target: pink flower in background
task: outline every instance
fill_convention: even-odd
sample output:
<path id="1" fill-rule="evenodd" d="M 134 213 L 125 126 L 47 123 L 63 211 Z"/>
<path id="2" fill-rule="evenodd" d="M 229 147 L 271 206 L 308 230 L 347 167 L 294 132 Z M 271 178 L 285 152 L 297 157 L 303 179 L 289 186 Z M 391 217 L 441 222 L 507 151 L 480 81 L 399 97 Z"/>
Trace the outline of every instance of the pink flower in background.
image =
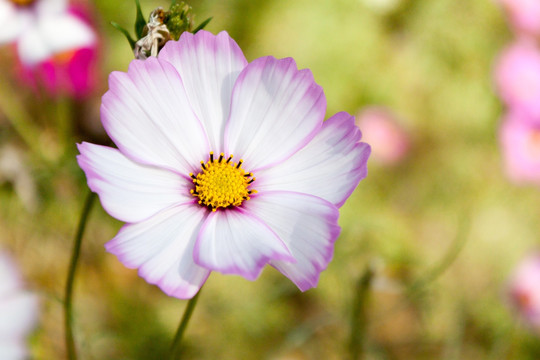
<path id="1" fill-rule="evenodd" d="M 90 25 L 83 11 L 68 7 L 67 0 L 0 0 L 0 22 L 4 25 L 4 30 L 0 35 L 0 44 L 14 43 L 23 72 L 23 78 L 32 85 L 42 85 L 52 96 L 62 92 L 77 97 L 84 97 L 94 87 L 94 64 L 96 60 L 97 44 L 97 35 Z"/>
<path id="2" fill-rule="evenodd" d="M 498 91 L 503 101 L 510 107 L 540 119 L 540 52 L 537 46 L 532 42 L 522 40 L 513 44 L 504 50 L 500 56 L 496 65 L 495 72 L 495 79 Z"/>
<path id="3" fill-rule="evenodd" d="M 540 254 L 534 254 L 521 261 L 515 270 L 510 280 L 509 289 L 510 301 L 522 318 L 525 321 L 530 325 L 540 330 Z"/>
<path id="4" fill-rule="evenodd" d="M 398 163 L 405 158 L 409 151 L 410 147 L 409 136 L 398 123 L 395 116 L 390 110 L 380 107 L 367 107 L 358 114 L 356 118 L 356 124 L 362 131 L 364 136 L 364 140 L 371 145 L 372 151 L 372 156 L 374 160 L 387 165 L 393 165 Z"/>
<path id="5" fill-rule="evenodd" d="M 540 1 L 536 0 L 499 0 L 503 7 L 506 11 L 511 25 L 516 31 L 534 35 L 540 35 Z"/>
<path id="6" fill-rule="evenodd" d="M 533 183 L 540 184 L 540 122 L 532 120 L 526 116 L 516 112 L 508 114 L 501 125 L 499 137 L 501 142 L 506 172 L 509 178 L 517 183 Z"/>
<path id="7" fill-rule="evenodd" d="M 18 271 L 11 259 L 6 253 L 0 251 L 0 359 L 5 360 L 18 360 L 26 359 L 28 354 L 28 349 L 26 343 L 26 338 L 28 334 L 34 327 L 36 323 L 38 315 L 38 309 L 36 296 L 24 290 L 23 284 Z"/>
<path id="8" fill-rule="evenodd" d="M 238 46 L 225 31 L 216 36 L 205 31 L 196 34 L 184 33 L 178 42 L 169 40 L 157 58 L 132 61 L 127 73 L 113 72 L 109 80 L 110 89 L 103 97 L 101 110 L 103 126 L 119 149 L 84 143 L 79 146 L 78 162 L 86 174 L 89 187 L 99 194 L 102 205 L 108 214 L 127 223 L 105 247 L 127 267 L 139 269 L 139 274 L 150 283 L 158 285 L 165 293 L 180 298 L 192 298 L 212 271 L 240 275 L 250 280 L 256 279 L 266 264 L 272 265 L 293 281 L 303 291 L 316 286 L 321 271 L 326 268 L 333 255 L 334 243 L 339 233 L 338 210 L 367 172 L 366 162 L 371 149 L 364 143 L 351 115 L 341 112 L 324 122 L 326 102 L 322 88 L 316 84 L 310 70 L 298 70 L 293 59 L 258 58 L 249 64 Z"/>

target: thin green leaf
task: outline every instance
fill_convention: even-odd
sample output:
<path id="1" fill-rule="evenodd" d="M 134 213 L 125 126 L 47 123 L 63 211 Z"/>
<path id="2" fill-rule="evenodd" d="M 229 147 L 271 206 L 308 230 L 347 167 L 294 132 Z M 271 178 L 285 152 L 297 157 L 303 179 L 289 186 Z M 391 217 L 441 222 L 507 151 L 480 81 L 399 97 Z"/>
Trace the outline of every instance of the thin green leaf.
<path id="1" fill-rule="evenodd" d="M 110 24 L 118 30 L 124 34 L 130 45 L 130 46 L 132 49 L 133 50 L 135 46 L 135 42 L 127 30 L 120 26 L 118 23 L 111 21 Z"/>
<path id="2" fill-rule="evenodd" d="M 205 26 L 211 21 L 213 17 L 210 17 L 204 21 L 198 26 L 193 30 L 193 32 L 194 34 L 198 32 L 200 30 L 204 29 Z"/>
<path id="3" fill-rule="evenodd" d="M 135 32 L 137 39 L 141 39 L 142 38 L 143 30 L 147 23 L 142 13 L 142 12 L 139 0 L 135 0 L 136 6 L 136 17 L 135 28 Z"/>

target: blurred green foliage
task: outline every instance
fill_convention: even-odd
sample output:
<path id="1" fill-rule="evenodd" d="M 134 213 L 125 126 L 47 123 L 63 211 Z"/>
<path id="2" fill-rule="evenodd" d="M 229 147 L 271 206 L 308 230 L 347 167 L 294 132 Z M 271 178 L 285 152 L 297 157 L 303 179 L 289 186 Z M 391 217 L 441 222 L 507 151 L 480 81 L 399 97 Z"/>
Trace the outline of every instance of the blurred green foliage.
<path id="1" fill-rule="evenodd" d="M 363 348 L 365 359 L 540 359 L 539 339 L 516 320 L 507 306 L 503 291 L 510 270 L 523 255 L 538 245 L 540 229 L 540 190 L 533 187 L 515 187 L 504 178 L 497 140 L 497 128 L 502 109 L 493 91 L 492 69 L 495 56 L 512 38 L 500 10 L 492 0 L 397 0 L 392 8 L 380 8 L 374 0 L 202 0 L 190 2 L 196 16 L 195 23 L 214 17 L 206 29 L 215 33 L 225 30 L 239 43 L 249 61 L 264 55 L 295 58 L 300 68 L 310 68 L 328 99 L 328 116 L 342 110 L 354 114 L 363 107 L 376 104 L 393 109 L 411 136 L 414 148 L 406 161 L 390 169 L 370 161 L 369 174 L 341 210 L 342 236 L 337 240 L 334 258 L 315 289 L 303 293 L 271 267 L 253 284 L 239 277 L 211 274 L 186 335 L 186 359 L 345 359 L 356 283 L 370 263 L 376 270 L 363 313 Z M 84 244 L 75 296 L 76 332 L 82 359 L 161 359 L 167 350 L 186 302 L 167 297 L 104 251 L 103 244 L 113 237 L 121 224 L 107 216 L 98 206 L 92 214 Z M 79 209 L 86 189 L 84 176 L 76 164 L 74 144 L 57 167 L 50 169 L 30 157 L 29 164 L 39 185 L 42 206 L 33 214 L 25 210 L 9 185 L 0 186 L 0 241 L 17 255 L 30 286 L 42 295 L 42 322 L 31 343 L 36 360 L 63 358 L 61 299 Z M 107 73 L 117 70 L 125 71 L 133 55 L 123 36 L 108 23 L 134 24 L 136 8 L 132 2 L 97 0 L 95 17 L 102 35 L 102 63 L 101 94 L 107 90 Z M 419 288 L 410 288 L 439 264 L 457 240 L 465 243 L 463 250 L 441 275 Z M 98 119 L 99 95 L 79 113 Z M 158 6 L 169 7 L 169 2 L 141 1 L 144 16 Z M 0 119 L 0 141 L 10 141 L 10 131 Z"/>

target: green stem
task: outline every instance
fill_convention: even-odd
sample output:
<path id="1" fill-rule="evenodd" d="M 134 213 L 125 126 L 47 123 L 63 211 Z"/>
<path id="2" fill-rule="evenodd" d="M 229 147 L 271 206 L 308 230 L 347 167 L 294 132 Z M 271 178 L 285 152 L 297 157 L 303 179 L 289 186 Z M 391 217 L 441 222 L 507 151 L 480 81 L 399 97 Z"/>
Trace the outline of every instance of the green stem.
<path id="1" fill-rule="evenodd" d="M 367 303 L 369 295 L 369 291 L 374 274 L 371 268 L 368 266 L 361 277 L 358 281 L 355 290 L 352 307 L 351 322 L 351 332 L 349 342 L 349 352 L 351 360 L 356 360 L 360 359 L 363 353 L 367 323 Z"/>
<path id="2" fill-rule="evenodd" d="M 406 294 L 409 299 L 413 299 L 418 298 L 428 290 L 428 286 L 444 274 L 457 259 L 466 245 L 468 238 L 468 234 L 470 227 L 470 211 L 463 211 L 459 221 L 456 235 L 452 243 L 440 261 L 427 272 L 427 274 L 414 281 L 405 291 Z M 408 305 L 404 302 L 389 310 L 385 314 L 371 322 L 381 326 L 384 319 L 394 315 L 394 314 Z"/>
<path id="3" fill-rule="evenodd" d="M 172 343 L 170 350 L 170 354 L 169 359 L 171 360 L 175 360 L 179 359 L 181 354 L 180 350 L 181 346 L 181 341 L 184 333 L 192 314 L 198 299 L 201 289 L 193 298 L 189 300 L 178 328 Z"/>
<path id="4" fill-rule="evenodd" d="M 470 220 L 468 216 L 469 212 L 465 212 L 459 222 L 457 233 L 450 247 L 439 263 L 432 268 L 427 274 L 414 282 L 411 286 L 409 290 L 412 294 L 424 288 L 428 285 L 433 282 L 446 272 L 446 271 L 456 260 L 464 248 L 468 238 L 467 236 L 470 225 Z"/>
<path id="5" fill-rule="evenodd" d="M 54 105 L 55 115 L 55 119 L 56 131 L 61 148 L 61 156 L 66 156 L 66 149 L 73 144 L 73 124 L 75 120 L 71 117 L 73 117 L 73 105 L 71 99 L 67 97 L 61 97 L 57 99 Z"/>
<path id="6" fill-rule="evenodd" d="M 78 260 L 80 256 L 80 251 L 84 232 L 93 202 L 96 196 L 94 192 L 89 192 L 86 198 L 82 211 L 74 241 L 74 245 L 70 264 L 68 274 L 65 291 L 64 311 L 65 329 L 65 337 L 67 356 L 68 360 L 77 360 L 77 355 L 74 341 L 73 330 L 72 303 L 73 295 L 73 287 Z"/>

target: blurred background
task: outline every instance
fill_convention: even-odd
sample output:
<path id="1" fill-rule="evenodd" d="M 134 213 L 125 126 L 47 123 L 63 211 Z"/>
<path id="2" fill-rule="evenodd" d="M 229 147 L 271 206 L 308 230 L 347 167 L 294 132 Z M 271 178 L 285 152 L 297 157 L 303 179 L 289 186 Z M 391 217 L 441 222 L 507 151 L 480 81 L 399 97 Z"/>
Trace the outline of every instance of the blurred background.
<path id="1" fill-rule="evenodd" d="M 364 359 L 540 359 L 538 332 L 518 310 L 528 301 L 514 303 L 509 289 L 514 267 L 538 248 L 540 227 L 540 181 L 532 176 L 521 182 L 511 175 L 499 138 L 500 124 L 509 107 L 499 99 L 494 72 L 499 54 L 519 37 L 503 5 L 492 0 L 190 0 L 198 23 L 213 15 L 206 29 L 214 33 L 225 30 L 239 43 L 249 61 L 261 56 L 293 57 L 301 68 L 310 68 L 329 100 L 327 117 L 341 110 L 357 115 L 359 126 L 373 149 L 366 177 L 341 210 L 342 233 L 336 244 L 334 258 L 315 289 L 302 293 L 275 269 L 267 267 L 257 282 L 213 273 L 205 285 L 185 337 L 186 359 L 347 359 L 354 350 Z M 38 294 L 41 303 L 38 325 L 28 340 L 32 359 L 64 359 L 62 299 L 75 230 L 87 189 L 86 180 L 75 160 L 77 141 L 107 142 L 99 123 L 100 96 L 107 90 L 107 75 L 114 70 L 126 71 L 133 54 L 125 37 L 108 23 L 114 21 L 132 31 L 136 6 L 130 1 L 75 2 L 97 32 L 93 85 L 85 94 L 51 93 L 21 81 L 20 62 L 12 45 L 4 45 L 0 54 L 0 195 L 0 244 L 16 261 L 29 289 Z M 96 204 L 89 219 L 75 290 L 75 329 L 81 359 L 164 359 L 187 301 L 170 298 L 126 268 L 102 247 L 122 226 Z M 145 17 L 157 6 L 168 8 L 169 2 L 140 0 Z M 355 328 L 356 337 L 351 340 L 351 327 Z"/>

